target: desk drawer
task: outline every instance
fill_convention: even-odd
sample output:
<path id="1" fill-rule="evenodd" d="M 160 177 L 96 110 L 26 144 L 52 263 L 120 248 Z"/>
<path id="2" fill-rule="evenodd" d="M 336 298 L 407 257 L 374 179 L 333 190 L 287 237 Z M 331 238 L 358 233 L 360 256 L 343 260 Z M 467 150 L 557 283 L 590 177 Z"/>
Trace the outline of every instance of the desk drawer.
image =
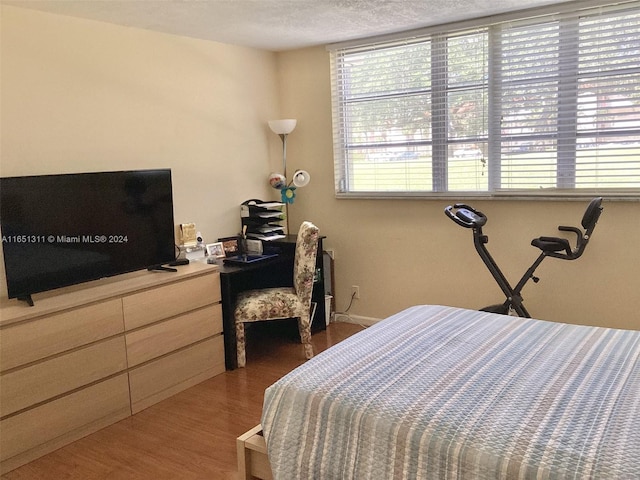
<path id="1" fill-rule="evenodd" d="M 211 273 L 124 297 L 123 302 L 125 329 L 128 330 L 143 326 L 160 320 L 168 318 L 208 305 L 220 302 L 221 297 L 220 288 L 220 280 L 218 271 Z"/>
<path id="2" fill-rule="evenodd" d="M 123 332 L 122 304 L 120 299 L 116 299 L 70 310 L 57 314 L 0 329 L 0 367 L 3 371 L 78 347 Z"/>
<path id="3" fill-rule="evenodd" d="M 222 309 L 220 304 L 208 306 L 151 326 L 126 334 L 127 355 L 129 367 L 135 366 L 208 337 L 222 333 Z"/>

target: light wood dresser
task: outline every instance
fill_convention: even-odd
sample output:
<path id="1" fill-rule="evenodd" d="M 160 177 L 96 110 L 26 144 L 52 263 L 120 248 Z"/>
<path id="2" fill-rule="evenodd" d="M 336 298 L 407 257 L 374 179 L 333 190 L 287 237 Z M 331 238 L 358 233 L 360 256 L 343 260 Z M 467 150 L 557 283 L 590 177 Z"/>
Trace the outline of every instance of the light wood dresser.
<path id="1" fill-rule="evenodd" d="M 84 436 L 127 417 L 176 393 L 225 371 L 219 271 L 216 266 L 193 262 L 178 268 L 178 272 L 136 272 L 34 296 L 35 307 L 13 300 L 0 304 L 0 473 L 4 473 Z"/>

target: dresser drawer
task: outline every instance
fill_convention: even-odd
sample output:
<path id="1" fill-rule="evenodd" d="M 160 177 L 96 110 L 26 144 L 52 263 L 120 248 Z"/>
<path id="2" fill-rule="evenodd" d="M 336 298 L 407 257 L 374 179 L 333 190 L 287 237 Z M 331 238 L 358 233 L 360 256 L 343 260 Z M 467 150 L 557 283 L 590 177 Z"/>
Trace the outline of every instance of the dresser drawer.
<path id="1" fill-rule="evenodd" d="M 123 304 L 125 323 L 125 328 L 129 330 L 211 304 L 221 301 L 219 272 L 209 274 L 199 276 L 124 297 Z"/>
<path id="2" fill-rule="evenodd" d="M 67 443 L 130 415 L 127 375 L 123 374 L 113 378 L 1 421 L 0 426 L 2 433 L 0 437 L 0 460 L 4 461 L 19 454 L 34 458 Z M 28 454 L 28 450 L 38 449 L 38 453 Z"/>
<path id="3" fill-rule="evenodd" d="M 119 336 L 75 351 L 4 374 L 0 378 L 0 416 L 4 416 L 96 381 L 125 370 L 127 366 L 124 336 Z"/>
<path id="4" fill-rule="evenodd" d="M 6 327 L 0 330 L 0 367 L 3 371 L 78 347 L 123 332 L 122 304 L 120 298 L 70 310 L 38 319 Z"/>
<path id="5" fill-rule="evenodd" d="M 222 310 L 220 304 L 208 306 L 168 320 L 126 334 L 127 355 L 129 367 L 135 366 L 157 357 L 215 335 L 222 333 Z"/>
<path id="6" fill-rule="evenodd" d="M 131 398 L 132 413 L 136 413 L 145 408 L 196 384 L 225 371 L 223 336 L 220 335 L 141 366 L 130 370 L 129 375 Z"/>

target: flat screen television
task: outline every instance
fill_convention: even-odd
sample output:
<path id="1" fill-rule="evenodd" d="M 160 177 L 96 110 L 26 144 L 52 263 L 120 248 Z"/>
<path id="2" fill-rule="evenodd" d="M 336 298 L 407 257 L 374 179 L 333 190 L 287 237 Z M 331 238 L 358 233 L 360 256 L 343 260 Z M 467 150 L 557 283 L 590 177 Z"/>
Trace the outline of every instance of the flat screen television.
<path id="1" fill-rule="evenodd" d="M 174 233 L 171 169 L 127 171 L 12 177 L 0 178 L 0 223 L 8 296 L 32 302 L 31 294 L 151 267 L 174 261 L 176 257 Z"/>

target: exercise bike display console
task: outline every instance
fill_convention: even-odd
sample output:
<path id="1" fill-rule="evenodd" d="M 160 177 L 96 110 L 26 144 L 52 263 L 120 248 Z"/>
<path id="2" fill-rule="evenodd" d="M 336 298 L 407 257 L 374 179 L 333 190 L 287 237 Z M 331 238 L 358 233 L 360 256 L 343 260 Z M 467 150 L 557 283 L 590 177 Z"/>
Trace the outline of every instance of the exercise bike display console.
<path id="1" fill-rule="evenodd" d="M 531 316 L 522 303 L 521 291 L 530 279 L 537 283 L 540 279 L 534 275 L 535 270 L 546 257 L 551 257 L 566 260 L 574 260 L 582 256 L 602 211 L 602 197 L 597 197 L 590 202 L 582 218 L 581 225 L 584 231 L 577 227 L 559 226 L 558 231 L 570 232 L 576 235 L 576 244 L 573 248 L 567 238 L 542 236 L 532 240 L 531 245 L 542 251 L 516 285 L 512 287 L 498 266 L 486 247 L 488 236 L 483 233 L 482 228 L 487 222 L 487 217 L 481 212 L 468 205 L 460 203 L 445 207 L 444 213 L 459 226 L 472 229 L 474 245 L 476 250 L 505 295 L 507 299 L 501 304 L 497 304 L 482 308 L 483 311 L 505 314 L 515 313 L 519 316 L 529 318 Z"/>
<path id="2" fill-rule="evenodd" d="M 487 221 L 487 217 L 485 215 L 469 206 L 462 204 L 457 204 L 453 206 L 446 207 L 445 212 L 453 220 L 460 225 L 467 228 L 481 227 L 485 225 Z M 452 210 L 455 209 L 455 212 Z"/>

